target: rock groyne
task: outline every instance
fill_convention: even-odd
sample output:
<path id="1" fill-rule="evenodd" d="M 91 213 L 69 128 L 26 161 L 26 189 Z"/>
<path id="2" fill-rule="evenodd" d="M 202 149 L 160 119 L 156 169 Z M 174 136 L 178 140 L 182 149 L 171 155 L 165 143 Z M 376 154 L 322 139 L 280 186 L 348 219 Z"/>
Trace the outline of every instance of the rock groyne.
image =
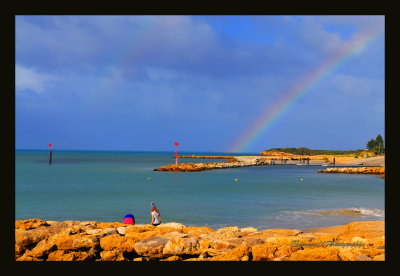
<path id="1" fill-rule="evenodd" d="M 295 229 L 275 229 L 259 230 L 255 228 L 224 227 L 216 230 L 208 227 L 190 227 L 174 222 L 162 224 L 156 227 L 151 225 L 127 225 L 115 222 L 77 221 L 67 221 L 61 222 L 36 219 L 15 221 L 15 255 L 16 261 L 316 261 L 352 261 L 365 260 L 383 261 L 385 257 L 384 221 L 373 221 L 353 222 L 341 227 L 339 232 L 326 231 L 322 228 L 315 232 L 305 232 Z"/>
<path id="2" fill-rule="evenodd" d="M 177 157 L 179 158 L 183 158 L 194 159 L 235 159 L 235 156 L 212 156 L 206 155 L 208 156 L 191 155 L 181 155 Z M 171 157 L 174 158 L 176 157 Z"/>
<path id="3" fill-rule="evenodd" d="M 221 162 L 197 163 L 188 163 L 172 164 L 164 166 L 154 169 L 154 171 L 183 171 L 187 172 L 200 171 L 212 169 L 218 169 L 233 168 L 251 166 L 269 165 L 270 161 L 266 159 L 262 158 L 246 158 L 234 157 L 229 160 Z"/>
<path id="4" fill-rule="evenodd" d="M 318 172 L 325 173 L 337 173 L 356 174 L 368 174 L 379 175 L 384 178 L 385 174 L 385 167 L 360 167 L 358 168 L 330 168 L 323 170 L 318 170 Z"/>

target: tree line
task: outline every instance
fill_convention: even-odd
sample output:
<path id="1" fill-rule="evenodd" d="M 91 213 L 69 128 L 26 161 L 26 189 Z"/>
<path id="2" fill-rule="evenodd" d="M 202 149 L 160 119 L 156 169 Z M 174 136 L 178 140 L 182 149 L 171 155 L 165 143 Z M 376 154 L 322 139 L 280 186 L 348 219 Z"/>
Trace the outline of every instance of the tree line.
<path id="1" fill-rule="evenodd" d="M 283 152 L 292 154 L 297 155 L 342 155 L 355 154 L 359 153 L 363 151 L 363 149 L 355 150 L 345 150 L 347 151 L 339 150 L 326 150 L 310 149 L 306 147 L 301 147 L 297 148 L 291 147 L 293 148 L 272 148 L 265 151 L 276 152 Z"/>
<path id="2" fill-rule="evenodd" d="M 272 148 L 265 151 L 272 152 L 283 152 L 292 154 L 297 155 L 345 155 L 354 154 L 358 157 L 361 152 L 365 151 L 365 149 L 350 150 L 326 150 L 310 149 L 305 147 L 301 147 L 297 148 L 292 147 L 290 148 Z M 384 142 L 382 137 L 379 133 L 375 139 L 369 140 L 366 145 L 366 150 L 376 155 L 380 155 L 385 153 Z"/>
<path id="3" fill-rule="evenodd" d="M 366 147 L 368 150 L 369 151 L 377 155 L 380 155 L 385 153 L 384 141 L 381 135 L 379 133 L 376 138 L 368 141 Z"/>

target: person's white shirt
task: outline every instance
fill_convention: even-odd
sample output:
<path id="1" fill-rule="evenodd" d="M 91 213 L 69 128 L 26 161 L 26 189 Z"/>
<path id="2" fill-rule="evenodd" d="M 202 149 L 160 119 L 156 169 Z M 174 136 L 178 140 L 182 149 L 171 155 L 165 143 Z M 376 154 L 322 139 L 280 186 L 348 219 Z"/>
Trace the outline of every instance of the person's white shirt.
<path id="1" fill-rule="evenodd" d="M 154 219 L 153 224 L 159 224 L 160 222 L 160 213 L 159 213 L 155 211 L 151 212 L 151 213 Z"/>

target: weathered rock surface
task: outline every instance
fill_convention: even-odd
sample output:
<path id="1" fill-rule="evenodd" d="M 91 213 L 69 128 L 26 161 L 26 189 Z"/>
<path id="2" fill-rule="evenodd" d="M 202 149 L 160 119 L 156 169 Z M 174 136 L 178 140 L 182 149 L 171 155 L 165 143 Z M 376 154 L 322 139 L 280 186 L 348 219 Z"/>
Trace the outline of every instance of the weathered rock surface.
<path id="1" fill-rule="evenodd" d="M 319 228 L 315 231 L 304 232 L 294 229 L 274 229 L 260 230 L 253 228 L 225 227 L 217 230 L 207 227 L 188 227 L 179 223 L 165 223 L 156 227 L 151 225 L 132 225 L 128 226 L 118 223 L 85 222 L 71 221 L 59 222 L 33 219 L 15 222 L 15 254 L 17 261 L 175 261 L 329 261 L 385 261 L 385 250 L 384 221 L 373 221 L 353 222 L 343 226 L 335 227 L 335 232 L 330 231 Z"/>
<path id="2" fill-rule="evenodd" d="M 318 170 L 318 172 L 325 173 L 337 173 L 356 174 L 367 174 L 380 175 L 383 179 L 385 175 L 385 167 L 359 167 L 357 168 L 330 168 L 323 170 Z"/>
<path id="3" fill-rule="evenodd" d="M 136 244 L 135 242 L 134 248 L 135 250 L 139 255 L 153 258 L 157 258 L 159 259 L 164 257 L 163 252 L 163 250 L 168 241 L 168 239 L 164 237 L 154 236 L 151 237 L 140 241 L 139 240 Z"/>
<path id="4" fill-rule="evenodd" d="M 302 250 L 299 250 L 290 255 L 289 260 L 294 261 L 338 261 L 342 259 L 339 256 L 339 249 L 337 248 L 328 247 L 326 248 L 306 248 Z"/>
<path id="5" fill-rule="evenodd" d="M 124 253 L 119 250 L 109 250 L 111 251 L 103 250 L 105 251 L 101 251 L 100 254 L 101 259 L 97 259 L 100 261 L 127 261 L 129 260 L 125 258 L 123 254 Z"/>

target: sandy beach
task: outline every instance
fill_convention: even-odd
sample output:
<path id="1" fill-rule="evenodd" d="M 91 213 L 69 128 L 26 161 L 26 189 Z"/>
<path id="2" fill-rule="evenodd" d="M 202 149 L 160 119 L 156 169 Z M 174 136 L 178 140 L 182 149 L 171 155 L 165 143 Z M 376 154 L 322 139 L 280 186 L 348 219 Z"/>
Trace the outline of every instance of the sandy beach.
<path id="1" fill-rule="evenodd" d="M 36 219 L 15 221 L 15 256 L 17 261 L 385 261 L 385 242 L 384 221 L 356 221 L 343 225 L 302 230 L 294 229 L 271 229 L 261 230 L 251 227 L 242 228 L 234 227 L 228 227 L 217 229 L 206 227 L 189 227 L 179 223 L 173 222 L 164 223 L 156 227 L 151 225 L 126 225 L 119 222 L 73 221 L 59 222 Z"/>

